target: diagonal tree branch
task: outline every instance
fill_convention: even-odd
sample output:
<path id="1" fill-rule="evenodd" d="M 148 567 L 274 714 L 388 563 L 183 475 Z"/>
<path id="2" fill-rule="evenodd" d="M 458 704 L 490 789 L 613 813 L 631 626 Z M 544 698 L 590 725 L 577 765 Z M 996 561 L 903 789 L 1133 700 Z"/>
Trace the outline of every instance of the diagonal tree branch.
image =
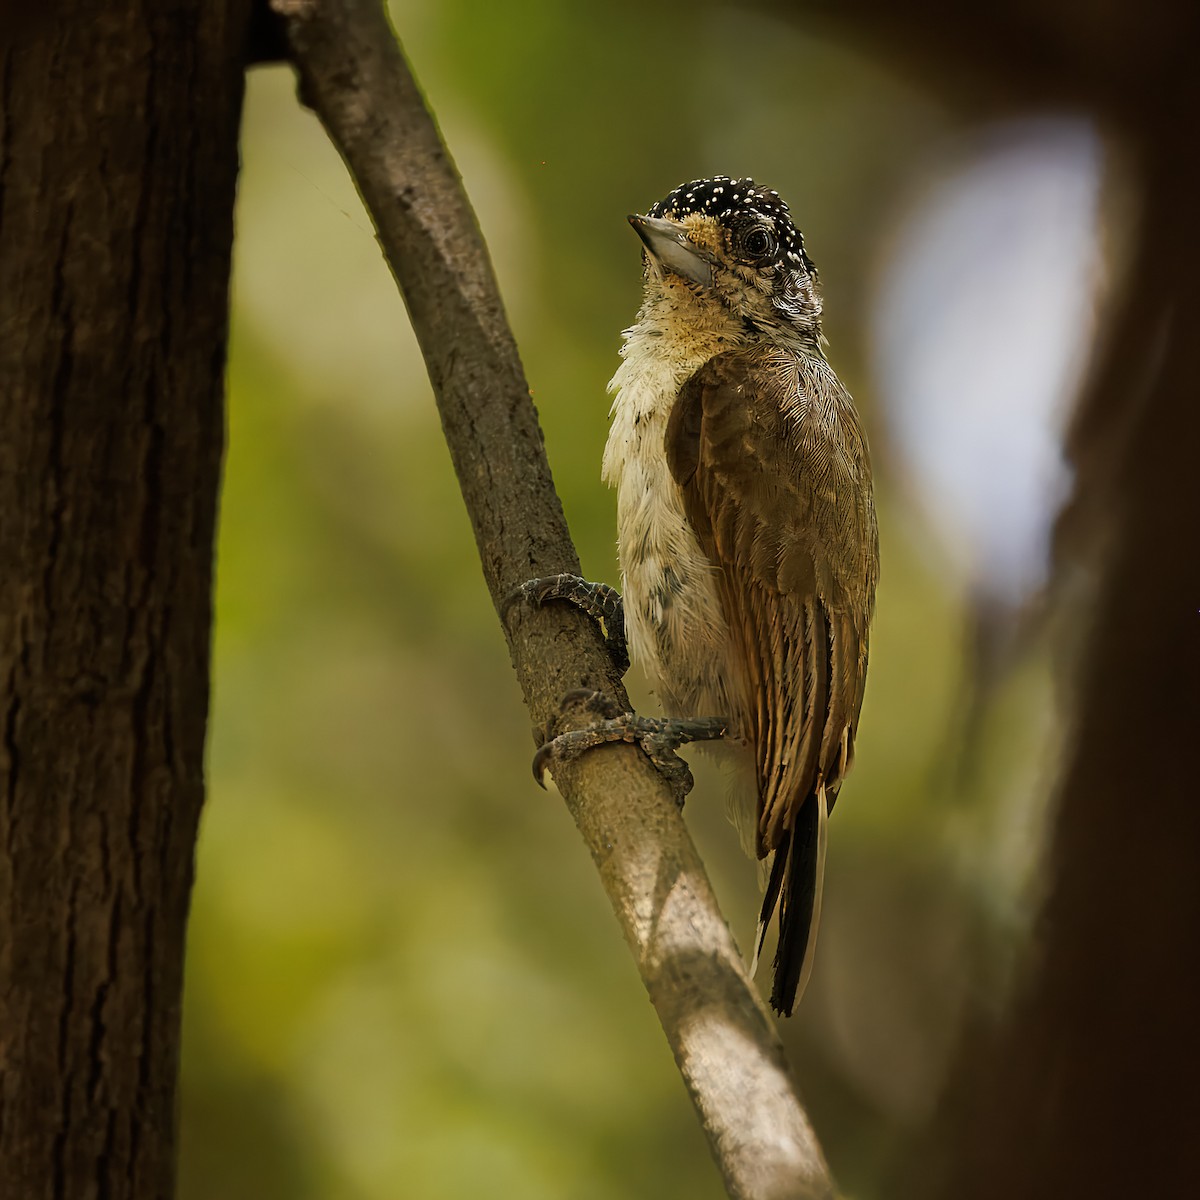
<path id="1" fill-rule="evenodd" d="M 410 313 L 424 356 L 494 602 L 529 577 L 579 571 L 579 564 L 551 478 L 537 419 L 482 238 L 454 167 L 416 87 L 378 0 L 271 0 L 299 74 L 302 98 L 319 116 L 350 169 Z M 780 1042 L 750 982 L 694 846 L 664 782 L 637 749 L 616 746 L 558 767 L 556 781 L 591 852 L 732 1196 L 745 1200 L 813 1200 L 834 1195 L 827 1167 L 796 1092 Z M 533 719 L 545 723 L 565 691 L 595 687 L 628 702 L 598 633 L 584 617 L 562 605 L 542 612 L 514 611 L 507 632 L 512 659 Z"/>

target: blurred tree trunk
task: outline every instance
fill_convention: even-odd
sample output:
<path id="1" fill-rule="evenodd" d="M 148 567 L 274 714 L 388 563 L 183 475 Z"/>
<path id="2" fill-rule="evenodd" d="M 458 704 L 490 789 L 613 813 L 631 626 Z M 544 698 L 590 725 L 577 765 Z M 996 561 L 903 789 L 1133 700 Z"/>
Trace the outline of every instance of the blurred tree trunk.
<path id="1" fill-rule="evenodd" d="M 0 14 L 0 1195 L 6 1199 L 168 1197 L 174 1190 L 176 1090 L 184 942 L 195 836 L 203 793 L 202 761 L 207 710 L 213 538 L 223 435 L 223 378 L 246 11 L 244 0 L 74 0 Z"/>
<path id="2" fill-rule="evenodd" d="M 1165 60 L 1160 82 L 1145 87 L 1164 103 L 1129 112 L 1123 126 L 1142 172 L 1143 206 L 1135 268 L 1122 283 L 1112 338 L 1076 423 L 1071 451 L 1078 472 L 1075 501 L 1060 529 L 1060 577 L 1093 570 L 1094 608 L 1086 614 L 1083 652 L 1070 681 L 1074 739 L 1058 801 L 1046 886 L 1028 973 L 991 1049 L 963 1063 L 973 1097 L 942 1195 L 983 1200 L 1193 1196 L 1200 1192 L 1194 1156 L 1200 1068 L 1200 757 L 1200 401 L 1195 330 L 1200 329 L 1200 229 L 1195 220 L 1200 171 L 1194 148 L 1200 121 L 1200 82 L 1193 68 L 1171 73 Z"/>
<path id="3" fill-rule="evenodd" d="M 1045 894 L 1022 981 L 1012 1004 L 985 1045 L 967 1047 L 950 1092 L 955 1098 L 929 1149 L 943 1176 L 935 1185 L 925 1169 L 913 1195 L 978 1200 L 1121 1200 L 1132 1196 L 1185 1197 L 1199 1192 L 1193 1148 L 1200 1107 L 1200 866 L 1200 396 L 1196 331 L 1200 326 L 1199 160 L 1200 80 L 1193 58 L 1200 39 L 1200 7 L 1191 0 L 1146 0 L 1135 7 L 1064 0 L 970 6 L 947 0 L 856 0 L 835 10 L 809 2 L 799 6 L 919 73 L 921 79 L 993 116 L 1041 107 L 1090 112 L 1102 124 L 1141 198 L 1128 269 L 1117 277 L 1110 329 L 1076 419 L 1069 450 L 1077 471 L 1075 497 L 1060 529 L 1058 575 L 1073 605 L 1066 637 L 1081 646 L 1065 690 L 1073 731 L 1046 866 Z M 767 0 L 766 7 L 789 13 L 796 5 Z M 1081 593 L 1091 601 L 1080 620 Z"/>

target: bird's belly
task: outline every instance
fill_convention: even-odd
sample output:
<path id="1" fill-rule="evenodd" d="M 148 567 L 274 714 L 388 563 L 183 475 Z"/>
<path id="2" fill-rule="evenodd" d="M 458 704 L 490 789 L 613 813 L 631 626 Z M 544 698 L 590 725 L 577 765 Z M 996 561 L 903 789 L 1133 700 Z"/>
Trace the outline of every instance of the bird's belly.
<path id="1" fill-rule="evenodd" d="M 633 660 L 643 668 L 668 716 L 732 716 L 729 636 L 717 589 L 717 570 L 704 553 L 684 511 L 682 497 L 666 460 L 665 439 L 669 416 L 684 381 L 715 354 L 729 347 L 731 330 L 689 320 L 658 323 L 640 316 L 639 325 L 627 332 L 621 365 L 609 386 L 616 394 L 604 460 L 604 478 L 617 489 L 618 550 L 622 574 L 627 636 Z"/>
<path id="2" fill-rule="evenodd" d="M 643 667 L 667 714 L 683 716 L 721 716 L 730 714 L 727 686 L 728 630 L 718 597 L 714 567 L 704 553 L 684 513 L 680 493 L 661 454 L 630 454 L 618 483 L 618 544 L 623 583 L 627 634 L 633 659 Z"/>

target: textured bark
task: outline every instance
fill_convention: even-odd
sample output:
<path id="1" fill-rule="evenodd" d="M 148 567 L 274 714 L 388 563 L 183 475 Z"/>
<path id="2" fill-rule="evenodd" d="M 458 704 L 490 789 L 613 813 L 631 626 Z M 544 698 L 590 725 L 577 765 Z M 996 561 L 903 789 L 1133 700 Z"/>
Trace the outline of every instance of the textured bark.
<path id="1" fill-rule="evenodd" d="M 166 1197 L 173 1193 L 176 1089 L 184 940 L 196 829 L 203 794 L 202 761 L 208 692 L 213 537 L 223 432 L 222 392 L 245 13 L 241 0 L 76 3 L 8 29 L 0 53 L 0 691 L 0 1194 L 4 1199 Z"/>
<path id="2" fill-rule="evenodd" d="M 304 100 L 315 108 L 347 163 L 376 225 L 420 340 L 492 596 L 497 602 L 527 578 L 578 570 L 578 562 L 554 487 L 528 389 L 478 229 L 463 189 L 392 36 L 378 0 L 272 0 L 284 21 Z M 833 1194 L 827 1168 L 796 1093 L 781 1045 L 747 975 L 693 845 L 667 787 L 639 750 L 610 746 L 557 769 L 556 780 L 588 845 L 732 1195 L 740 1200 L 816 1200 Z M 586 618 L 562 605 L 534 613 L 516 609 L 508 624 L 509 649 L 531 713 L 540 724 L 552 714 L 565 690 L 595 686 L 628 703 L 599 636 Z"/>

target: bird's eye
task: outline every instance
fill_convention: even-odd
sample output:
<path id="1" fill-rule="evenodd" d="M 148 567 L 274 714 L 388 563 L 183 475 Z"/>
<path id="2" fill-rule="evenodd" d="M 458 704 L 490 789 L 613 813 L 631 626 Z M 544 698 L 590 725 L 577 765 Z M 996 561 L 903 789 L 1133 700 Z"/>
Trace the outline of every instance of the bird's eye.
<path id="1" fill-rule="evenodd" d="M 769 257 L 774 253 L 776 246 L 775 238 L 770 230 L 763 226 L 755 226 L 748 230 L 741 238 L 741 249 L 750 259 L 763 259 Z"/>

